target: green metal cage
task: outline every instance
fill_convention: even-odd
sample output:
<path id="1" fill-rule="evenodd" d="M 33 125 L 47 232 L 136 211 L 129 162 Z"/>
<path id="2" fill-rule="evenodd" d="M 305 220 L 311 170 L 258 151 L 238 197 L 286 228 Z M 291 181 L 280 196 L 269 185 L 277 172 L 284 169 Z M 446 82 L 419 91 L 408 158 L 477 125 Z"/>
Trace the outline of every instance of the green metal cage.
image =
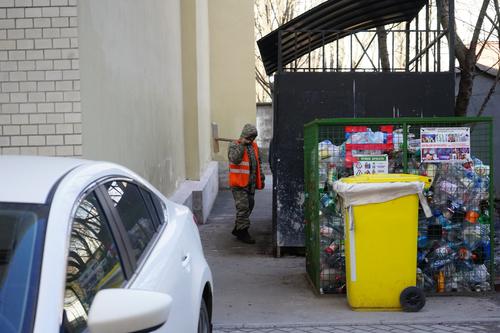
<path id="1" fill-rule="evenodd" d="M 310 281 L 319 293 L 344 293 L 346 288 L 345 277 L 344 235 L 343 218 L 338 199 L 332 188 L 332 183 L 339 179 L 379 168 L 378 172 L 421 174 L 433 178 L 433 185 L 424 193 L 435 215 L 428 220 L 421 210 L 419 216 L 417 285 L 428 294 L 466 294 L 493 290 L 495 277 L 493 241 L 494 237 L 493 144 L 493 123 L 490 117 L 455 117 L 451 118 L 390 118 L 328 119 L 316 120 L 304 125 L 306 256 L 306 267 Z M 370 161 L 382 161 L 377 164 Z"/>

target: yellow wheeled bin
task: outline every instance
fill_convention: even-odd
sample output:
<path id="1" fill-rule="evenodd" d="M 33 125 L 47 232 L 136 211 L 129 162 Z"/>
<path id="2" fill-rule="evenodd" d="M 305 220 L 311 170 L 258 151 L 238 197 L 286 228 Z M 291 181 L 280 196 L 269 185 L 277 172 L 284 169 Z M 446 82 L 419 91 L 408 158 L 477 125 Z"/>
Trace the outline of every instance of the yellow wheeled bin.
<path id="1" fill-rule="evenodd" d="M 424 188 L 430 186 L 432 180 L 427 177 L 403 174 L 372 174 L 344 178 L 334 183 L 334 189 L 342 198 L 345 220 L 345 239 L 347 299 L 352 309 L 367 311 L 394 311 L 401 310 L 414 312 L 420 310 L 425 305 L 425 297 L 422 291 L 416 287 L 418 216 L 419 197 L 427 217 L 432 214 L 422 194 Z"/>

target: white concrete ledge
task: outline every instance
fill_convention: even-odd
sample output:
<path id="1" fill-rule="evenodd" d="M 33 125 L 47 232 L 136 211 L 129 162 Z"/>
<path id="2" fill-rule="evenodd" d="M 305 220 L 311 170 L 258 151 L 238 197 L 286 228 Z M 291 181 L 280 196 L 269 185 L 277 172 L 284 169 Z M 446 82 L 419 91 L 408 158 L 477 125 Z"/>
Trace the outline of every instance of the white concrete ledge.
<path id="1" fill-rule="evenodd" d="M 199 224 L 205 223 L 210 213 L 218 193 L 219 187 L 218 164 L 216 161 L 212 161 L 208 165 L 199 181 L 193 181 L 187 180 L 182 183 L 176 191 L 169 199 L 177 203 L 185 205 L 191 209 Z"/>

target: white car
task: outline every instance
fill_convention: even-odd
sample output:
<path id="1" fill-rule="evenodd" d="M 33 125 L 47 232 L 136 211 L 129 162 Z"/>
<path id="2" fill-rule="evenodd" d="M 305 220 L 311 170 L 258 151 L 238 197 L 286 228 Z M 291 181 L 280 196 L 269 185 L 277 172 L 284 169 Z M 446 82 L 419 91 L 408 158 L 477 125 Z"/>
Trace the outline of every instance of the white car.
<path id="1" fill-rule="evenodd" d="M 33 332 L 37 333 L 80 332 L 169 332 L 174 333 L 211 332 L 212 294 L 213 285 L 211 272 L 205 259 L 196 224 L 189 209 L 171 202 L 146 181 L 126 168 L 110 163 L 74 159 L 25 156 L 0 156 L 0 333 Z"/>

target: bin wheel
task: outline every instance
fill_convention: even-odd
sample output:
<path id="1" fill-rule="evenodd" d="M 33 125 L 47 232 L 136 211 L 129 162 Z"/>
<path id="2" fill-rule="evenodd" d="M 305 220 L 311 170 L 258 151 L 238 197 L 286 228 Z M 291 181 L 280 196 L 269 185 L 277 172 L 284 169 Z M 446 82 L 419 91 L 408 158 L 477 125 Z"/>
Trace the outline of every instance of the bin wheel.
<path id="1" fill-rule="evenodd" d="M 425 297 L 424 293 L 420 288 L 414 287 L 407 287 L 401 292 L 400 297 L 400 304 L 404 312 L 418 312 L 424 307 L 425 303 Z"/>

